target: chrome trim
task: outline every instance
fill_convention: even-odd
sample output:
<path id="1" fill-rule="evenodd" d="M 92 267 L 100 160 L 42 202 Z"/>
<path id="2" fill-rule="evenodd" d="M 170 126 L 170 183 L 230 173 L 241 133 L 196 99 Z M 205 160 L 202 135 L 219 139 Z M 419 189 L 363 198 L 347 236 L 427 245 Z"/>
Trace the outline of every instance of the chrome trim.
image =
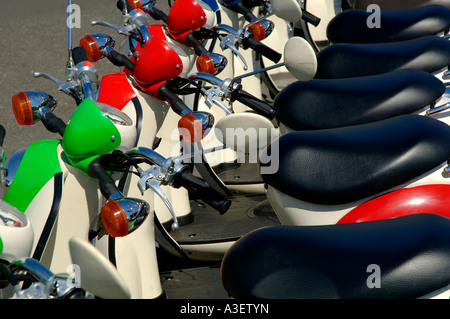
<path id="1" fill-rule="evenodd" d="M 27 96 L 31 106 L 33 117 L 33 123 L 40 121 L 45 113 L 52 112 L 56 108 L 57 104 L 56 99 L 52 96 L 48 94 L 38 91 L 24 91 Z"/>
<path id="2" fill-rule="evenodd" d="M 20 290 L 20 287 L 15 287 L 18 300 L 19 299 L 54 299 L 63 298 L 73 290 L 79 288 L 69 282 L 69 278 L 68 274 L 54 274 L 46 267 L 38 261 L 32 258 L 25 258 L 17 261 L 10 265 L 11 272 L 20 272 L 25 271 L 37 281 L 32 283 L 30 287 Z"/>
<path id="3" fill-rule="evenodd" d="M 13 181 L 14 178 L 20 166 L 22 160 L 25 153 L 26 149 L 20 149 L 12 154 L 8 159 L 6 163 L 6 176 L 5 178 L 6 186 L 9 187 Z"/>
<path id="4" fill-rule="evenodd" d="M 195 111 L 191 113 L 193 115 L 200 121 L 202 125 L 202 129 L 206 132 L 207 132 L 211 129 L 214 124 L 214 122 L 215 120 L 213 115 L 207 112 L 199 111 Z"/>
<path id="5" fill-rule="evenodd" d="M 190 76 L 189 79 L 195 80 L 199 80 L 209 82 L 209 83 L 221 86 L 223 82 L 223 81 L 215 76 L 208 73 L 200 72 L 199 72 Z"/>
<path id="6" fill-rule="evenodd" d="M 269 20 L 265 19 L 260 21 L 263 26 L 265 30 L 265 38 L 267 38 L 273 31 L 275 26 L 273 22 Z"/>
<path id="7" fill-rule="evenodd" d="M 149 148 L 143 147 L 138 147 L 136 151 L 135 149 L 134 152 L 135 154 L 136 152 L 141 154 L 148 158 L 153 164 L 158 165 L 163 165 L 164 162 L 165 164 L 166 158 L 161 155 L 155 151 Z"/>
<path id="8" fill-rule="evenodd" d="M 126 218 L 128 222 L 128 230 L 130 234 L 132 232 L 141 226 L 144 221 L 149 214 L 150 210 L 150 205 L 145 201 L 140 199 L 134 198 L 121 198 L 116 200 L 116 202 L 119 203 L 125 214 Z"/>
<path id="9" fill-rule="evenodd" d="M 429 116 L 435 115 L 436 114 L 447 110 L 450 109 L 450 102 L 447 103 L 440 106 L 434 107 L 426 111 L 426 115 Z"/>
<path id="10" fill-rule="evenodd" d="M 115 46 L 115 39 L 110 36 L 109 35 L 96 33 L 97 34 L 91 34 L 91 35 L 94 39 L 96 42 L 100 52 L 100 59 L 104 58 L 106 56 L 112 51 Z"/>
<path id="11" fill-rule="evenodd" d="M 213 61 L 214 65 L 214 69 L 218 71 L 215 72 L 216 75 L 222 72 L 227 65 L 228 63 L 228 61 L 226 57 L 220 54 L 209 52 L 205 54 L 207 54 L 210 56 Z"/>
<path id="12" fill-rule="evenodd" d="M 448 70 L 444 72 L 442 78 L 445 80 L 450 79 L 450 70 Z"/>
<path id="13" fill-rule="evenodd" d="M 10 267 L 12 271 L 17 269 L 21 269 L 25 270 L 31 274 L 35 277 L 35 279 L 45 284 L 47 284 L 53 280 L 54 274 L 48 269 L 38 261 L 32 258 L 23 258 L 25 259 L 20 259 L 13 264 L 15 265 Z"/>
<path id="14" fill-rule="evenodd" d="M 147 0 L 147 2 L 144 1 L 146 0 L 141 0 L 142 7 L 144 12 L 149 12 L 156 4 L 156 0 Z"/>

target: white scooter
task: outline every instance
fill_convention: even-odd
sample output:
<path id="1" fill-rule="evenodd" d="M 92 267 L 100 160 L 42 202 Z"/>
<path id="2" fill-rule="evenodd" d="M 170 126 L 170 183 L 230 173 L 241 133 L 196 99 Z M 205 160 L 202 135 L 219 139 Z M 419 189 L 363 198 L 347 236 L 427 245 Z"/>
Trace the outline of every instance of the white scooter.
<path id="1" fill-rule="evenodd" d="M 142 86 L 151 74 L 158 76 L 162 73 L 148 71 L 162 66 L 153 62 L 161 59 L 162 55 L 156 48 L 166 50 L 164 58 L 179 61 L 180 67 L 175 75 L 182 74 L 183 70 L 188 70 L 189 60 L 184 58 L 185 54 L 178 55 L 177 48 L 161 41 L 151 46 L 152 49 L 145 50 L 145 45 L 140 53 L 135 65 L 129 65 L 129 69 L 135 67 L 134 76 L 130 76 L 127 72 L 120 72 L 104 76 L 98 89 L 95 93 L 94 100 L 105 104 L 109 104 L 126 113 L 133 122 L 132 127 L 128 127 L 129 131 L 122 136 L 132 145 L 142 145 L 149 149 L 157 149 L 162 156 L 169 157 L 180 152 L 178 131 L 175 126 L 173 121 L 168 121 L 169 115 L 173 114 L 173 120 L 179 121 L 184 112 L 190 113 L 187 107 L 167 91 L 165 86 L 157 92 L 162 93 L 179 107 L 171 113 L 169 104 L 158 96 L 152 95 L 150 86 Z M 271 225 L 278 223 L 273 216 L 258 216 L 254 214 L 242 216 L 242 209 L 233 206 L 227 214 L 212 222 L 216 224 L 225 223 L 223 219 L 228 217 L 236 223 L 231 232 L 227 232 L 223 235 L 209 232 L 210 226 L 205 228 L 206 239 L 198 229 L 193 233 L 186 228 L 192 223 L 193 214 L 211 214 L 210 210 L 203 205 L 204 201 L 190 200 L 188 192 L 181 188 L 172 190 L 169 186 L 160 185 L 165 197 L 155 196 L 155 192 L 145 192 L 143 196 L 135 186 L 139 179 L 133 174 L 131 178 L 120 178 L 119 186 L 126 195 L 141 198 L 152 197 L 147 201 L 152 202 L 156 213 L 155 217 L 157 242 L 166 249 L 184 257 L 203 260 L 220 260 L 228 247 L 238 238 L 255 227 Z M 36 76 L 45 77 L 56 82 L 60 90 L 68 94 L 79 91 L 79 83 L 69 81 L 65 82 L 59 81 L 47 74 L 37 72 Z M 88 63 L 83 69 L 90 72 L 88 78 L 93 79 L 93 83 L 97 83 L 93 66 Z M 155 144 L 155 136 L 162 136 L 166 138 Z M 115 55 L 116 60 L 127 61 L 120 55 Z M 250 200 L 251 204 L 255 207 L 260 201 Z M 171 225 L 178 223 L 179 230 L 172 229 Z M 98 54 L 104 54 L 104 50 L 100 50 Z M 17 153 L 19 161 L 22 153 Z M 143 66 L 142 70 L 139 74 L 139 67 Z M 153 38 L 148 41 L 159 41 Z M 175 52 L 170 55 L 166 52 Z M 193 224 L 193 229 L 198 225 Z"/>
<path id="2" fill-rule="evenodd" d="M 256 118 L 258 117 L 251 114 L 246 114 L 245 117 L 241 115 L 241 117 L 247 125 L 253 125 L 251 124 L 256 122 L 251 122 L 251 120 L 249 119 Z M 260 189 L 260 194 L 263 193 L 264 189 L 263 188 L 264 184 L 261 182 L 259 183 Z M 258 121 L 257 126 L 243 126 L 246 127 L 264 127 Z M 195 245 L 194 245 L 191 240 L 191 246 L 190 244 L 189 249 L 195 249 Z M 224 125 L 223 127 L 227 128 L 232 128 L 233 126 L 228 125 Z M 198 248 L 200 251 L 200 247 L 203 249 L 206 247 L 204 246 L 199 245 Z M 291 52 L 298 52 L 298 50 L 288 50 Z M 227 116 L 224 118 L 231 119 L 231 117 Z M 200 237 L 194 236 L 198 238 Z M 292 42 L 293 43 L 296 41 Z M 178 241 L 181 242 L 183 241 Z M 304 70 L 302 71 L 304 72 Z M 308 73 L 307 71 L 306 73 Z M 304 75 L 304 73 L 302 74 Z M 260 116 L 259 118 L 261 118 Z M 235 121 L 234 123 L 236 123 Z M 266 123 L 265 125 L 267 125 Z M 264 143 L 263 145 L 265 145 Z M 204 174 L 203 176 L 205 176 Z M 193 253 L 192 255 L 194 255 Z M 267 124 L 267 121 L 266 122 Z M 242 122 L 241 123 L 242 125 Z M 266 142 L 267 144 L 267 141 Z"/>
<path id="3" fill-rule="evenodd" d="M 8 189 L 4 200 L 25 214 L 33 225 L 34 235 L 31 256 L 42 263 L 53 272 L 64 272 L 72 259 L 68 247 L 72 237 L 78 237 L 95 245 L 115 266 L 129 288 L 131 298 L 155 298 L 163 294 L 159 277 L 155 243 L 155 233 L 153 219 L 155 193 L 165 200 L 161 193 L 161 185 L 186 186 L 193 189 L 204 202 L 213 204 L 222 214 L 229 208 L 229 201 L 220 196 L 220 202 L 215 200 L 213 191 L 203 182 L 189 173 L 186 166 L 177 164 L 162 167 L 155 164 L 162 156 L 144 147 L 133 150 L 136 142 L 136 126 L 126 114 L 106 104 L 96 102 L 92 83 L 89 78 L 93 70 L 92 66 L 74 57 L 76 63 L 83 96 L 90 96 L 80 102 L 67 125 L 53 115 L 52 111 L 57 103 L 51 96 L 38 92 L 21 92 L 13 97 L 13 104 L 16 117 L 20 124 L 29 125 L 40 119 L 49 130 L 60 134 L 62 139 L 38 141 L 30 145 L 26 151 L 14 153 L 8 164 Z M 122 176 L 120 168 L 121 160 L 125 160 L 127 166 L 138 167 L 139 183 L 132 185 L 141 192 L 151 189 L 150 202 L 128 196 L 132 193 L 127 191 L 128 184 L 121 189 L 117 185 Z M 151 165 L 149 169 L 140 168 L 143 162 Z M 76 88 L 66 83 L 73 93 L 77 95 Z M 45 157 L 45 165 L 36 164 Z"/>
<path id="4" fill-rule="evenodd" d="M 30 257 L 33 244 L 33 228 L 26 215 L 4 201 L 0 201 L 0 240 L 2 244 L 0 252 L 0 299 L 92 299 L 94 296 L 107 299 L 125 299 L 130 297 L 130 290 L 121 276 L 107 258 L 98 252 L 92 253 L 95 247 L 82 241 L 78 238 L 71 239 L 68 248 L 71 252 L 72 264 L 68 264 L 65 272 L 56 274 L 52 272 L 39 261 Z"/>

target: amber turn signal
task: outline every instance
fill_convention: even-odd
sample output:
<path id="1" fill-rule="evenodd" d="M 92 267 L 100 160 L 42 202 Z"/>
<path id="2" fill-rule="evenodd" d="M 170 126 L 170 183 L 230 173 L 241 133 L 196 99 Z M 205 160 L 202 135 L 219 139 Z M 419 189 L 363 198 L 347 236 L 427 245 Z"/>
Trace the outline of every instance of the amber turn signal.
<path id="1" fill-rule="evenodd" d="M 127 0 L 130 6 L 134 9 L 143 9 L 142 4 L 140 0 Z"/>
<path id="2" fill-rule="evenodd" d="M 15 118 L 19 125 L 30 125 L 34 124 L 33 121 L 33 113 L 30 101 L 26 93 L 22 91 L 12 97 L 12 105 Z"/>
<path id="3" fill-rule="evenodd" d="M 99 47 L 94 37 L 90 35 L 87 35 L 80 40 L 80 47 L 84 48 L 86 52 L 87 59 L 91 62 L 95 62 L 99 61 L 101 56 Z"/>
<path id="4" fill-rule="evenodd" d="M 214 62 L 211 56 L 207 53 L 203 53 L 198 57 L 196 61 L 196 65 L 198 72 L 209 73 L 207 74 L 215 75 L 216 73 Z"/>
<path id="5" fill-rule="evenodd" d="M 193 114 L 186 114 L 179 120 L 178 125 L 179 132 L 182 138 L 186 141 L 190 143 L 198 142 L 202 140 L 204 135 L 204 132 L 201 121 Z"/>
<path id="6" fill-rule="evenodd" d="M 102 207 L 100 212 L 103 225 L 110 236 L 115 237 L 122 237 L 128 235 L 128 221 L 125 213 L 120 204 L 115 200 L 110 200 Z"/>
<path id="7" fill-rule="evenodd" d="M 252 30 L 252 31 L 254 39 L 261 41 L 265 39 L 266 35 L 266 31 L 262 23 L 260 22 L 256 22 L 258 23 L 253 24 L 248 28 Z"/>

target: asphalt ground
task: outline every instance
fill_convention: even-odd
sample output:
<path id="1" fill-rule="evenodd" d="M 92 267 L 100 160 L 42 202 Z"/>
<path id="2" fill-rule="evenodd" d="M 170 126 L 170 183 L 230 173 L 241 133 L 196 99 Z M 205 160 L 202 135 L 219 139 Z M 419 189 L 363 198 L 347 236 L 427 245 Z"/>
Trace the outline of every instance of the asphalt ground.
<path id="1" fill-rule="evenodd" d="M 63 0 L 17 0 L 1 3 L 0 14 L 0 123 L 6 130 L 4 148 L 8 157 L 15 151 L 26 147 L 32 142 L 43 139 L 60 138 L 57 134 L 48 132 L 41 123 L 30 126 L 20 126 L 15 120 L 11 101 L 13 95 L 21 91 L 32 90 L 41 91 L 52 95 L 57 99 L 58 105 L 54 113 L 67 122 L 76 107 L 74 100 L 58 90 L 56 84 L 44 78 L 34 78 L 33 73 L 37 71 L 49 73 L 62 81 L 66 79 L 65 68 L 68 56 L 67 1 Z M 111 35 L 118 44 L 125 38 L 114 30 L 103 26 L 93 26 L 89 23 L 93 20 L 103 20 L 120 26 L 122 22 L 122 14 L 116 7 L 116 0 L 73 0 L 71 4 L 80 6 L 79 28 L 72 28 L 72 45 L 76 47 L 83 36 L 93 33 L 103 33 Z M 96 63 L 99 76 L 120 70 L 105 59 Z M 166 0 L 162 0 L 157 3 L 158 8 L 168 13 L 169 7 Z"/>

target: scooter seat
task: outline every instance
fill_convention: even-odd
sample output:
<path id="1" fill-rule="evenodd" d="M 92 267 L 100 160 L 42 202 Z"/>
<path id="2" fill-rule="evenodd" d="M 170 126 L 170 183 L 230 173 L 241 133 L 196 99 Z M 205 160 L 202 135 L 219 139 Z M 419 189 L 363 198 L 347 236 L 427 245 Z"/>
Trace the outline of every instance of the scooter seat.
<path id="1" fill-rule="evenodd" d="M 343 43 L 331 45 L 317 54 L 318 65 L 315 79 L 324 79 L 345 78 L 381 74 L 400 69 L 408 68 L 421 70 L 430 73 L 435 73 L 450 65 L 450 40 L 436 36 L 427 36 L 410 40 L 384 43 L 370 44 L 355 44 Z"/>
<path id="2" fill-rule="evenodd" d="M 383 74 L 364 77 L 341 79 L 312 80 L 307 82 L 295 82 L 281 91 L 274 100 L 274 105 L 278 110 L 277 119 L 285 125 L 294 130 L 307 130 L 333 128 L 366 123 L 377 121 L 400 115 L 413 113 L 422 109 L 440 98 L 444 93 L 446 88 L 443 82 L 432 75 L 423 71 L 408 69 L 403 69 Z"/>
<path id="3" fill-rule="evenodd" d="M 268 145 L 266 150 L 262 152 L 260 163 L 261 167 L 271 165 L 271 172 L 274 171 L 274 160 L 279 164 L 275 173 L 261 173 L 265 183 L 290 196 L 306 202 L 325 205 L 347 204 L 373 196 L 409 181 L 445 163 L 450 157 L 450 126 L 441 121 L 428 117 L 416 115 L 402 115 L 377 122 L 332 129 L 309 131 L 299 131 L 283 135 Z"/>
<path id="4" fill-rule="evenodd" d="M 335 16 L 329 23 L 327 27 L 327 37 L 333 43 L 374 43 L 398 41 L 408 40 L 428 35 L 437 35 L 444 32 L 450 28 L 450 8 L 438 5 L 432 5 L 411 9 L 387 11 L 385 10 L 381 11 L 379 17 L 379 27 L 370 25 L 368 22 L 375 23 L 371 16 L 373 12 L 357 9 L 347 10 Z"/>
<path id="5" fill-rule="evenodd" d="M 319 226 L 291 226 L 263 228 L 249 233 L 236 242 L 227 252 L 222 263 L 222 282 L 228 293 L 235 298 L 293 299 L 297 298 L 310 299 L 332 299 L 336 298 L 349 299 L 371 299 L 418 298 L 450 285 L 450 219 L 437 214 L 415 214 L 391 219 L 360 223 Z"/>

